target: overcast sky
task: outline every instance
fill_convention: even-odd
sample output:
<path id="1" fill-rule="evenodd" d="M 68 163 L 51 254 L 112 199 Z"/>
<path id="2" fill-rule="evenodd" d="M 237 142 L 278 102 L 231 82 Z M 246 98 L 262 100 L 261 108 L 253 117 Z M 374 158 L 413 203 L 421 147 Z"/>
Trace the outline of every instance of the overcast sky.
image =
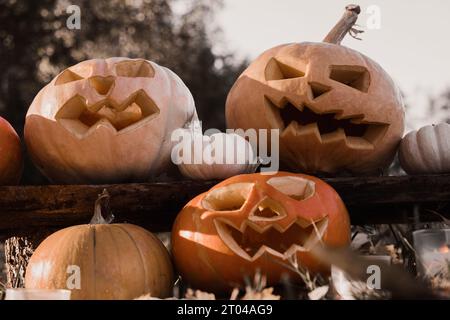
<path id="1" fill-rule="evenodd" d="M 358 21 L 365 31 L 362 42 L 347 36 L 343 44 L 364 53 L 379 63 L 391 75 L 408 97 L 408 103 L 415 108 L 408 114 L 409 128 L 415 128 L 431 120 L 423 117 L 424 100 L 430 94 L 435 94 L 450 84 L 450 0 L 360 0 L 356 2 L 363 10 Z M 225 0 L 223 10 L 218 13 L 217 22 L 224 32 L 223 37 L 228 50 L 236 52 L 238 56 L 252 59 L 265 50 L 278 44 L 290 42 L 313 41 L 321 41 L 342 14 L 345 6 L 350 1 L 330 0 Z M 375 4 L 380 10 L 380 29 L 367 29 L 367 23 L 370 16 L 365 10 Z"/>

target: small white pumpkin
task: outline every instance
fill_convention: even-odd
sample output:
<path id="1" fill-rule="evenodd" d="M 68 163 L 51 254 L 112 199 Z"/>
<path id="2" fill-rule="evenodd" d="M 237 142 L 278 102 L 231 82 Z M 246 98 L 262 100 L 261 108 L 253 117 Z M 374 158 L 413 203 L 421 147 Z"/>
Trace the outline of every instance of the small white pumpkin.
<path id="1" fill-rule="evenodd" d="M 417 131 L 412 131 L 405 136 L 401 142 L 399 150 L 399 159 L 402 167 L 408 174 L 443 173 L 450 173 L 450 124 L 444 123 L 436 125 L 430 125 L 423 127 Z"/>
<path id="2" fill-rule="evenodd" d="M 203 135 L 197 131 L 192 131 L 186 130 L 184 145 L 184 149 L 177 153 L 175 162 L 183 176 L 195 180 L 201 180 L 224 179 L 240 174 L 254 172 L 258 165 L 251 144 L 245 139 L 239 135 L 234 133 L 217 133 L 210 135 Z M 185 154 L 186 151 L 191 151 L 189 155 Z"/>

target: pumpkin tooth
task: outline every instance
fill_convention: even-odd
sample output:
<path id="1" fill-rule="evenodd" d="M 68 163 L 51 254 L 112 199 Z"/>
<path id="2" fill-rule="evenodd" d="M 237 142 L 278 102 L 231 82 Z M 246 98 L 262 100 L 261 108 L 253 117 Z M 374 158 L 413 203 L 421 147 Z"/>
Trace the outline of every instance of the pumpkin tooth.
<path id="1" fill-rule="evenodd" d="M 319 142 L 322 140 L 317 123 L 313 123 L 306 125 L 299 125 L 296 121 L 292 121 L 286 129 L 281 133 L 281 137 L 284 137 L 290 135 L 295 137 L 299 137 L 301 136 L 302 138 L 309 139 L 309 138 L 314 139 Z"/>
<path id="2" fill-rule="evenodd" d="M 357 149 L 364 150 L 370 150 L 374 149 L 374 145 L 365 139 L 364 138 L 354 137 L 347 137 L 346 142 L 347 146 L 350 148 L 357 150 Z"/>
<path id="3" fill-rule="evenodd" d="M 91 105 L 86 104 L 86 99 L 80 96 L 76 96 L 68 100 L 61 108 L 55 117 L 66 129 L 78 136 L 85 136 L 91 134 L 99 125 L 106 126 L 117 132 L 145 119 L 149 119 L 158 115 L 160 110 L 149 96 L 144 91 L 140 90 L 131 95 L 120 104 L 108 97 Z M 81 124 L 74 124 L 77 120 Z M 109 125 L 105 124 L 109 121 Z"/>
<path id="4" fill-rule="evenodd" d="M 347 138 L 345 133 L 344 129 L 340 128 L 335 131 L 334 132 L 321 135 L 322 143 L 327 144 L 325 143 L 330 143 L 341 140 L 345 140 Z"/>
<path id="5" fill-rule="evenodd" d="M 287 97 L 282 97 L 278 99 L 276 99 L 267 95 L 264 95 L 264 98 L 270 102 L 273 105 L 280 109 L 285 107 L 285 106 L 288 102 L 289 101 L 285 98 Z"/>
<path id="6" fill-rule="evenodd" d="M 116 131 L 116 129 L 111 122 L 104 118 L 102 118 L 95 124 L 89 128 L 85 135 L 87 135 L 86 136 L 91 134 L 96 130 L 102 128 L 113 131 Z"/>
<path id="7" fill-rule="evenodd" d="M 308 221 L 304 219 L 296 219 L 285 228 L 281 227 L 277 224 L 271 224 L 263 226 L 259 225 L 254 222 L 247 220 L 238 228 L 231 223 L 224 220 L 214 220 L 219 236 L 230 249 L 238 255 L 247 260 L 253 261 L 259 258 L 262 254 L 266 253 L 286 259 L 298 251 L 308 251 L 323 238 L 328 222 L 328 218 L 324 217 L 315 221 Z"/>
<path id="8" fill-rule="evenodd" d="M 297 137 L 301 136 L 303 140 L 314 139 L 317 143 L 326 144 L 333 143 L 337 141 L 343 141 L 348 148 L 362 150 L 372 150 L 375 143 L 383 137 L 387 129 L 388 125 L 381 123 L 371 123 L 363 121 L 364 116 L 360 114 L 343 116 L 343 110 L 332 110 L 321 113 L 316 111 L 310 106 L 298 105 L 293 103 L 287 98 L 282 99 L 284 105 L 280 108 L 270 103 L 274 102 L 268 98 L 271 114 L 276 114 L 278 117 L 272 117 L 282 131 L 281 136 L 283 138 L 290 136 Z"/>
<path id="9" fill-rule="evenodd" d="M 233 238 L 229 232 L 228 231 L 228 227 L 233 227 L 228 224 L 218 220 L 215 220 L 214 223 L 216 227 L 217 232 L 219 236 L 226 245 L 235 253 L 239 256 L 246 260 L 251 260 L 251 258 L 239 245 Z"/>

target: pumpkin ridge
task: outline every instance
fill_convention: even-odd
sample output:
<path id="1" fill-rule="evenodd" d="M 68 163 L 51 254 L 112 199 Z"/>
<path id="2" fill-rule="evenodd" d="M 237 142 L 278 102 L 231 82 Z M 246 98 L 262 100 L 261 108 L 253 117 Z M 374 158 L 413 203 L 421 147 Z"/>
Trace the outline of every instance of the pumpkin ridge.
<path id="1" fill-rule="evenodd" d="M 435 138 L 431 140 L 434 141 L 435 141 L 436 145 L 435 146 L 434 152 L 438 159 L 437 160 L 437 164 L 440 172 L 441 171 L 443 170 L 443 165 L 442 156 L 440 150 L 442 149 L 441 145 L 441 135 L 437 133 L 439 132 L 436 130 L 432 130 L 434 137 Z"/>
<path id="2" fill-rule="evenodd" d="M 425 128 L 423 128 L 418 131 L 418 134 L 414 136 L 415 141 L 415 145 L 417 145 L 419 151 L 418 153 L 420 161 L 422 165 L 422 170 L 427 170 L 424 168 L 426 168 L 433 165 L 431 161 L 430 163 L 428 160 L 426 149 L 429 146 L 425 144 L 427 143 L 421 143 L 418 141 L 423 139 L 426 133 Z"/>
<path id="3" fill-rule="evenodd" d="M 133 244 L 137 251 L 140 259 L 143 270 L 144 278 L 144 288 L 145 292 L 149 287 L 148 282 L 148 275 L 147 266 L 144 259 L 140 248 L 137 244 L 135 240 L 125 227 L 121 224 L 115 224 L 111 226 L 113 226 L 117 229 L 120 230 L 127 235 Z M 151 291 L 150 294 L 152 294 Z"/>
<path id="4" fill-rule="evenodd" d="M 97 272 L 96 268 L 97 268 L 96 249 L 96 226 L 94 225 L 89 225 L 89 226 L 92 231 L 93 250 L 93 272 L 94 274 L 92 278 L 94 291 L 94 296 L 98 295 L 97 294 L 97 289 L 96 276 Z"/>

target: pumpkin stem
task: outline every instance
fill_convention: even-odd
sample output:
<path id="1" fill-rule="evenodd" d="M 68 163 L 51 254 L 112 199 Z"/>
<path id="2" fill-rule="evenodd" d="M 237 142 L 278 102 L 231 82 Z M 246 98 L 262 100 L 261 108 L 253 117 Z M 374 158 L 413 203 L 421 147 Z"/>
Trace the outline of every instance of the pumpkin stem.
<path id="1" fill-rule="evenodd" d="M 360 6 L 351 4 L 345 7 L 345 13 L 333 28 L 324 39 L 323 42 L 336 44 L 339 45 L 348 32 L 354 39 L 362 40 L 356 35 L 365 31 L 359 30 L 354 27 L 359 15 L 361 11 Z"/>
<path id="2" fill-rule="evenodd" d="M 107 190 L 105 188 L 103 191 L 98 197 L 95 203 L 94 215 L 93 216 L 90 222 L 90 224 L 107 224 L 111 223 L 114 218 L 114 216 L 111 212 L 110 207 L 110 196 Z"/>

